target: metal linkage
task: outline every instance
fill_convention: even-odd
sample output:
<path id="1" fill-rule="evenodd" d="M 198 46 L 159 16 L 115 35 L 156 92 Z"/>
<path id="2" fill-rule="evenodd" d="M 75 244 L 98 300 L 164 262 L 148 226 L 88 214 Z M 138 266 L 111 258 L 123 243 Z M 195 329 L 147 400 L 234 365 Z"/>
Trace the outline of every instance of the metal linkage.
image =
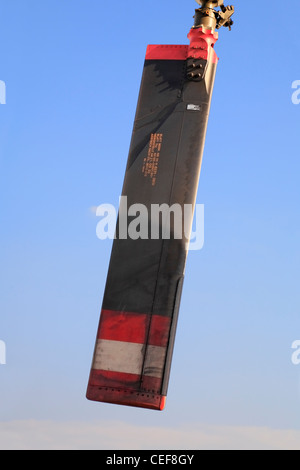
<path id="1" fill-rule="evenodd" d="M 222 26 L 227 27 L 231 30 L 231 26 L 234 24 L 231 18 L 234 13 L 234 6 L 225 6 L 223 0 L 195 0 L 202 7 L 196 10 L 195 21 L 194 28 L 204 27 L 208 29 L 220 29 Z M 219 6 L 221 10 L 216 10 Z"/>

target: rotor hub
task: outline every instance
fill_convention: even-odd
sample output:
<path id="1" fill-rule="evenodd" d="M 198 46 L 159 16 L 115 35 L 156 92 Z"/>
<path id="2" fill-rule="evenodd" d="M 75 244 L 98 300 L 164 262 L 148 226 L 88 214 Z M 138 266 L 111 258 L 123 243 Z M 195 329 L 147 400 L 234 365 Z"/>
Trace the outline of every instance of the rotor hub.
<path id="1" fill-rule="evenodd" d="M 204 27 L 204 28 L 213 30 L 221 28 L 222 26 L 226 27 L 230 30 L 233 23 L 231 17 L 234 13 L 234 7 L 230 6 L 224 7 L 224 0 L 195 0 L 200 6 L 200 8 L 196 10 L 195 21 L 194 28 Z M 220 6 L 220 10 L 216 9 Z"/>

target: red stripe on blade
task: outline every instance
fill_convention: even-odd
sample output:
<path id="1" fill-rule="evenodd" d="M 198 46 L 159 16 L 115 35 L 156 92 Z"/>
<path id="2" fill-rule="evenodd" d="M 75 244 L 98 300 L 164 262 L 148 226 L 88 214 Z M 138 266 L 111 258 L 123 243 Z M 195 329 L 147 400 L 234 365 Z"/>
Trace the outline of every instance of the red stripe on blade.
<path id="1" fill-rule="evenodd" d="M 146 376 L 144 375 L 142 378 L 142 382 L 141 389 L 150 393 L 150 392 L 159 394 L 161 389 L 162 384 L 162 380 L 163 379 L 154 377 Z"/>
<path id="2" fill-rule="evenodd" d="M 87 398 L 90 400 L 103 402 L 121 405 L 145 408 L 161 411 L 163 410 L 165 405 L 166 397 L 158 394 L 154 394 L 141 392 L 136 392 L 127 390 L 123 390 L 115 388 L 105 388 L 95 387 L 89 386 L 87 393 Z"/>
<path id="3" fill-rule="evenodd" d="M 92 370 L 90 375 L 89 382 L 89 387 L 113 388 L 124 389 L 130 391 L 141 392 L 141 393 L 145 392 L 155 394 L 160 394 L 161 387 L 162 383 L 162 379 L 153 377 L 143 376 L 141 381 L 141 375 L 120 373 L 116 372 L 97 370 Z"/>
<path id="4" fill-rule="evenodd" d="M 151 316 L 151 322 L 148 343 L 149 345 L 167 347 L 169 339 L 169 334 L 170 330 L 171 320 L 169 317 L 165 317 L 156 315 Z"/>
<path id="5" fill-rule="evenodd" d="M 103 310 L 101 316 L 97 339 L 145 344 L 148 342 L 149 345 L 165 347 L 168 345 L 170 326 L 171 322 L 170 318 L 157 315 L 143 314 L 138 314 L 134 313 Z"/>
<path id="6" fill-rule="evenodd" d="M 147 49 L 146 56 L 146 60 L 186 60 L 188 52 L 188 46 L 184 45 L 149 45 Z"/>
<path id="7" fill-rule="evenodd" d="M 145 314 L 139 314 L 106 310 L 102 310 L 98 334 L 98 339 L 102 339 L 116 341 L 120 341 L 132 343 L 139 343 L 143 344 L 146 342 L 149 316 Z"/>
<path id="8" fill-rule="evenodd" d="M 137 390 L 139 388 L 141 376 L 134 374 L 129 374 L 117 372 L 98 370 L 92 370 L 91 373 L 89 383 L 90 386 L 98 387 L 125 388 Z"/>

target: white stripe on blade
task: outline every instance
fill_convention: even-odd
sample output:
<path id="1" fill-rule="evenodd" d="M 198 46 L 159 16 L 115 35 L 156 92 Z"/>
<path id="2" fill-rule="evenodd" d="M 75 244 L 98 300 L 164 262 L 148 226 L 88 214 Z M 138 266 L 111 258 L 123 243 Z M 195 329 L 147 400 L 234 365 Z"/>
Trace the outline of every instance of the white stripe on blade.
<path id="1" fill-rule="evenodd" d="M 166 349 L 165 347 L 153 346 L 149 345 L 147 349 L 145 344 L 98 339 L 96 345 L 94 359 L 92 368 L 95 370 L 99 370 L 115 372 L 149 376 L 158 378 L 162 378 L 165 363 Z"/>
<path id="2" fill-rule="evenodd" d="M 101 339 L 97 341 L 94 358 L 93 369 L 98 370 L 110 371 L 124 373 L 141 375 L 145 348 L 143 344 L 123 342 L 118 341 L 104 340 Z"/>

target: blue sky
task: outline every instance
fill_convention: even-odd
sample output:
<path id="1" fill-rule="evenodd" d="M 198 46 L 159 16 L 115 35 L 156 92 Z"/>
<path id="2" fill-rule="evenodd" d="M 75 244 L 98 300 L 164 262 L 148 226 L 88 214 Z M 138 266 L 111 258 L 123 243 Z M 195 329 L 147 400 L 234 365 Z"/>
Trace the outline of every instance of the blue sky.
<path id="1" fill-rule="evenodd" d="M 291 363 L 292 342 L 300 338 L 299 250 L 299 140 L 300 106 L 292 103 L 292 83 L 300 78 L 299 64 L 300 42 L 297 27 L 283 20 L 282 8 L 265 3 L 253 12 L 249 3 L 236 1 L 235 23 L 232 32 L 223 29 L 215 49 L 220 58 L 214 92 L 197 202 L 205 205 L 205 244 L 203 249 L 189 254 L 166 412 L 159 413 L 88 402 L 85 395 L 112 242 L 98 240 L 96 236 L 97 219 L 91 208 L 103 203 L 117 204 L 122 185 L 146 48 L 148 44 L 186 44 L 196 4 L 193 0 L 140 2 L 133 0 L 124 5 L 114 2 L 55 0 L 0 0 L 1 13 L 0 28 L 1 56 L 0 79 L 6 83 L 6 105 L 0 105 L 0 282 L 0 340 L 6 342 L 8 364 L 0 366 L 0 443 L 3 447 L 56 445 L 79 448 L 108 445 L 101 433 L 108 427 L 116 432 L 109 445 L 120 448 L 120 429 L 135 429 L 126 445 L 134 449 L 138 434 L 141 448 L 151 445 L 148 429 L 159 431 L 169 448 L 173 445 L 166 437 L 183 429 L 181 438 L 174 434 L 174 445 L 188 446 L 190 429 L 199 429 L 199 447 L 220 447 L 229 428 L 234 430 L 229 446 L 246 446 L 253 443 L 251 435 L 258 436 L 255 446 L 268 446 L 276 441 L 274 433 L 290 433 L 284 443 L 293 446 L 300 431 L 300 367 Z M 41 444 L 39 431 L 51 420 L 52 437 Z M 10 436 L 10 425 L 18 436 L 15 445 Z M 298 2 L 291 0 L 289 10 L 297 12 Z M 101 437 L 94 445 L 95 425 Z M 242 442 L 238 438 L 240 429 L 246 430 Z M 74 426 L 79 434 L 73 441 Z"/>

